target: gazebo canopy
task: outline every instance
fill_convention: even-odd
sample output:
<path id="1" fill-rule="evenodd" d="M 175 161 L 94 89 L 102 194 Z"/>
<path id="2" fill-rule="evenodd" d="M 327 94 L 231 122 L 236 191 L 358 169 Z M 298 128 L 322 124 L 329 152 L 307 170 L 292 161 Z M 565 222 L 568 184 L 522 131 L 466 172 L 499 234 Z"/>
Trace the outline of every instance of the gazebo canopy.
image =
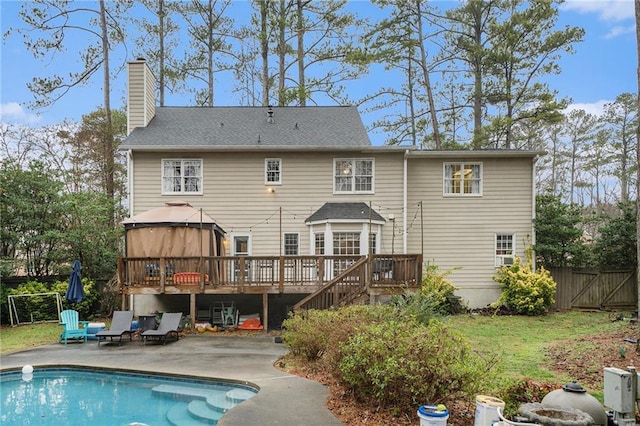
<path id="1" fill-rule="evenodd" d="M 223 255 L 223 247 L 222 242 L 225 232 L 216 224 L 214 219 L 184 201 L 173 201 L 165 204 L 165 206 L 149 210 L 124 220 L 126 248 L 126 257 L 169 257 L 212 256 Z"/>
<path id="2" fill-rule="evenodd" d="M 145 226 L 161 224 L 165 224 L 168 226 L 184 226 L 205 224 L 214 225 L 216 229 L 223 233 L 225 232 L 215 224 L 215 220 L 200 210 L 193 207 L 187 202 L 176 200 L 177 201 L 167 202 L 164 206 L 146 211 L 122 221 L 122 224 L 127 228 L 139 226 Z"/>

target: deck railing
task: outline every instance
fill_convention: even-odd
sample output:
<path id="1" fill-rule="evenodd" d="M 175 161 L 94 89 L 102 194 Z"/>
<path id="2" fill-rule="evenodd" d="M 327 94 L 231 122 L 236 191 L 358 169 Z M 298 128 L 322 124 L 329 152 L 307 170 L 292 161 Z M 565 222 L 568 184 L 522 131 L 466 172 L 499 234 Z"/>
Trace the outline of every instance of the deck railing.
<path id="1" fill-rule="evenodd" d="M 331 281 L 300 301 L 294 306 L 294 310 L 326 309 L 350 303 L 363 296 L 367 296 L 371 287 L 393 287 L 414 288 L 419 286 L 421 282 L 421 256 L 397 256 L 373 255 L 369 257 L 363 257 Z"/>
<path id="2" fill-rule="evenodd" d="M 285 288 L 293 286 L 303 287 L 307 286 L 311 292 L 332 281 L 351 266 L 363 258 L 359 256 L 215 256 L 211 257 L 123 257 L 119 259 L 118 272 L 120 285 L 123 289 L 140 287 L 153 288 L 163 294 L 166 286 L 200 286 L 201 291 L 213 287 L 229 287 L 240 293 L 247 287 L 275 287 L 281 292 L 286 292 Z M 399 284 L 418 285 L 421 278 L 421 255 L 373 255 L 369 258 L 365 257 L 368 266 L 364 280 L 372 287 L 394 286 Z"/>

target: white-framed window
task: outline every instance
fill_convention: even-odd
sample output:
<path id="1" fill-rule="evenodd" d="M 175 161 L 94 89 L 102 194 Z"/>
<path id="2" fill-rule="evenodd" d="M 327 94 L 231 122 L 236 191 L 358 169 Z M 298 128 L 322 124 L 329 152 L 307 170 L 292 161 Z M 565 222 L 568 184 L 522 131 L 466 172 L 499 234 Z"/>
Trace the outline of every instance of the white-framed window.
<path id="1" fill-rule="evenodd" d="M 162 159 L 162 194 L 182 194 L 186 193 L 193 194 L 203 194 L 202 184 L 203 178 L 203 159 Z"/>
<path id="2" fill-rule="evenodd" d="M 377 233 L 369 233 L 369 253 L 372 254 L 377 254 Z"/>
<path id="3" fill-rule="evenodd" d="M 374 159 L 334 159 L 334 193 L 374 193 Z"/>
<path id="4" fill-rule="evenodd" d="M 283 249 L 284 255 L 292 255 L 294 256 L 299 254 L 299 233 L 284 233 L 283 238 L 283 245 L 284 245 Z"/>
<path id="5" fill-rule="evenodd" d="M 468 196 L 477 196 L 482 195 L 482 163 L 468 163 L 457 162 L 453 163 L 444 163 L 443 168 L 443 191 L 444 195 Z"/>
<path id="6" fill-rule="evenodd" d="M 499 267 L 513 264 L 515 253 L 515 234 L 500 233 L 495 235 L 495 266 Z"/>
<path id="7" fill-rule="evenodd" d="M 233 251 L 232 256 L 246 256 L 250 255 L 250 235 L 233 235 Z"/>
<path id="8" fill-rule="evenodd" d="M 361 235 L 360 232 L 333 232 L 333 255 L 360 255 L 360 239 Z"/>
<path id="9" fill-rule="evenodd" d="M 265 184 L 269 185 L 280 185 L 282 182 L 282 160 L 278 158 L 265 158 Z"/>
<path id="10" fill-rule="evenodd" d="M 324 255 L 325 253 L 325 236 L 324 232 L 319 232 L 321 233 L 315 233 L 314 236 L 314 247 L 315 251 L 314 254 L 317 255 Z"/>

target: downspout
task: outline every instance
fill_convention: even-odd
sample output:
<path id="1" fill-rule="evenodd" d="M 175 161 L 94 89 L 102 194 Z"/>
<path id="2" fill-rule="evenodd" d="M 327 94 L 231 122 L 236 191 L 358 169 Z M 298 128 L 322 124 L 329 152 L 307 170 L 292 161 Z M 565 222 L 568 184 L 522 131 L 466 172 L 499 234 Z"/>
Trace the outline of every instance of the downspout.
<path id="1" fill-rule="evenodd" d="M 128 183 L 127 181 L 128 201 L 129 205 L 128 208 L 130 217 L 133 216 L 133 196 L 134 198 L 133 191 L 133 164 L 132 151 L 128 149 L 127 154 L 127 171 Z"/>
<path id="2" fill-rule="evenodd" d="M 408 184 L 407 180 L 408 172 L 408 160 L 409 152 L 408 148 L 405 152 L 403 162 L 404 162 L 403 167 L 403 254 L 407 254 L 407 233 L 408 229 L 407 222 L 407 190 Z"/>
<path id="3" fill-rule="evenodd" d="M 128 149 L 127 154 L 127 178 L 128 204 L 129 217 L 133 217 L 133 168 L 133 164 L 132 151 Z M 134 296 L 132 293 L 129 297 L 129 309 L 135 313 L 134 304 Z M 125 251 L 124 255 L 126 256 L 127 245 L 126 244 L 126 233 L 125 236 L 125 241 L 124 243 Z"/>
<path id="4" fill-rule="evenodd" d="M 536 185 L 535 181 L 536 177 L 536 167 L 539 156 L 537 155 L 533 158 L 532 165 L 532 217 L 531 227 L 532 263 L 532 267 L 534 271 L 537 269 L 535 252 L 532 250 L 536 243 L 536 235 L 534 221 L 536 217 Z"/>

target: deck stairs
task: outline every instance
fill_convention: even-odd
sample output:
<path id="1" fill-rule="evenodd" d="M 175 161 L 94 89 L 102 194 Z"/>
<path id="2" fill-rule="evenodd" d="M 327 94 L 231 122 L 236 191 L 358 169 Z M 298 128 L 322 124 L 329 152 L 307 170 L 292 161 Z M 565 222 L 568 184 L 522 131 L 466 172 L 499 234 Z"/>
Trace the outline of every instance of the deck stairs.
<path id="1" fill-rule="evenodd" d="M 369 298 L 367 281 L 368 267 L 369 263 L 366 256 L 362 256 L 334 279 L 315 292 L 304 298 L 293 307 L 294 311 L 310 309 L 327 309 L 344 305 L 368 303 Z"/>

